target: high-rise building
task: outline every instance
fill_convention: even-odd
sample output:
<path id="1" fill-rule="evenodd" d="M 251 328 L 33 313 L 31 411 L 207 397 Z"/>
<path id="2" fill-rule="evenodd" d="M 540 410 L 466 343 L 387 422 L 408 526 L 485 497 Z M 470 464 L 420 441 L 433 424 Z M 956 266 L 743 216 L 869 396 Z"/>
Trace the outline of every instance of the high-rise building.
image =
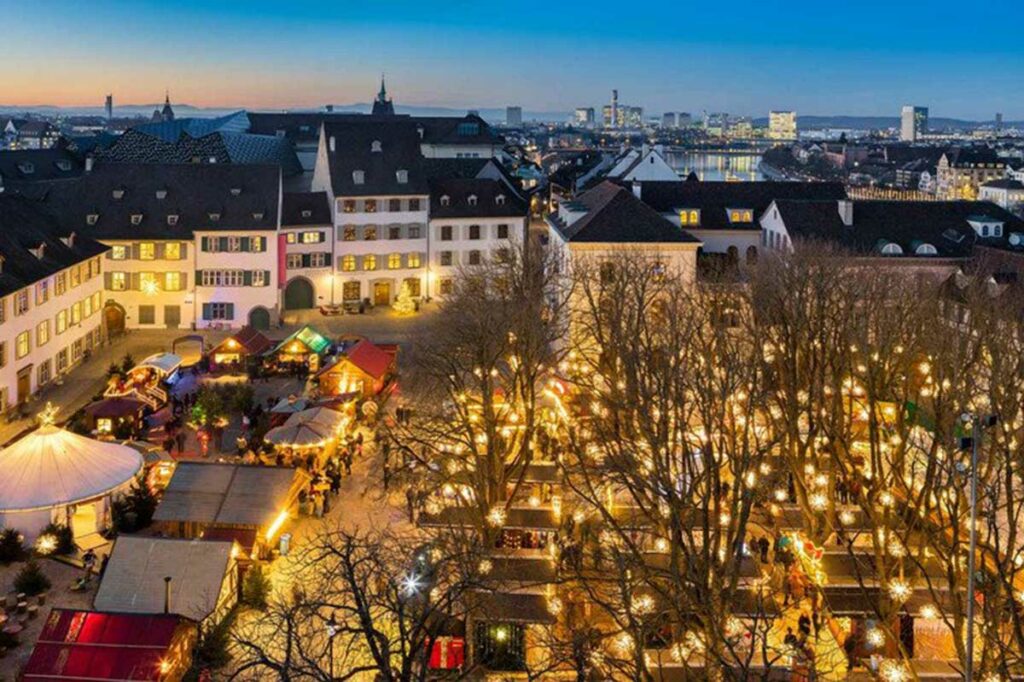
<path id="1" fill-rule="evenodd" d="M 105 101 L 105 110 L 107 121 L 110 122 L 112 118 L 113 110 L 113 98 L 112 94 L 107 94 Z"/>
<path id="2" fill-rule="evenodd" d="M 677 126 L 680 128 L 684 128 L 688 127 L 692 125 L 692 115 L 688 112 L 678 112 L 676 116 L 677 116 Z"/>
<path id="3" fill-rule="evenodd" d="M 594 125 L 595 121 L 595 111 L 593 107 L 580 107 L 575 110 L 574 122 L 578 125 L 586 127 L 590 127 Z"/>
<path id="4" fill-rule="evenodd" d="M 510 106 L 506 108 L 506 124 L 511 127 L 518 127 L 522 126 L 522 108 L 518 106 Z"/>
<path id="5" fill-rule="evenodd" d="M 666 128 L 677 128 L 677 116 L 675 112 L 665 112 L 662 117 L 661 127 Z"/>
<path id="6" fill-rule="evenodd" d="M 796 113 L 792 111 L 771 111 L 769 114 L 769 124 L 768 137 L 772 140 L 796 140 L 798 135 Z"/>
<path id="7" fill-rule="evenodd" d="M 994 130 L 997 134 L 1001 132 L 1002 128 L 1003 120 L 1003 113 L 996 113 L 994 123 Z"/>
<path id="8" fill-rule="evenodd" d="M 609 119 L 610 119 L 609 127 L 617 127 L 619 122 L 618 101 L 618 90 L 613 88 L 612 93 L 611 109 Z"/>
<path id="9" fill-rule="evenodd" d="M 909 105 L 903 105 L 901 113 L 900 139 L 903 141 L 915 142 L 922 138 L 927 132 L 928 128 L 928 108 L 924 107 Z"/>

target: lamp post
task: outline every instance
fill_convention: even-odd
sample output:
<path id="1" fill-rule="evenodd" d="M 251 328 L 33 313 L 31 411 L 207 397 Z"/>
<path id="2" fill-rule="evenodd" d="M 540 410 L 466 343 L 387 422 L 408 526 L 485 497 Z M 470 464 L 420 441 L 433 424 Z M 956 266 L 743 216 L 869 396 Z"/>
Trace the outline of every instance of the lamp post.
<path id="1" fill-rule="evenodd" d="M 334 681 L 334 647 L 333 642 L 339 630 L 339 625 L 333 611 L 330 617 L 326 624 L 328 639 L 329 673 L 329 679 Z"/>
<path id="2" fill-rule="evenodd" d="M 961 415 L 961 423 L 971 426 L 971 436 L 960 438 L 960 449 L 966 451 L 969 447 L 971 454 L 969 500 L 969 540 L 967 602 L 967 629 L 965 675 L 965 682 L 973 682 L 974 662 L 974 640 L 976 561 L 977 537 L 977 497 L 979 453 L 983 429 L 994 426 L 998 421 L 996 414 L 982 417 L 975 414 L 966 412 Z"/>

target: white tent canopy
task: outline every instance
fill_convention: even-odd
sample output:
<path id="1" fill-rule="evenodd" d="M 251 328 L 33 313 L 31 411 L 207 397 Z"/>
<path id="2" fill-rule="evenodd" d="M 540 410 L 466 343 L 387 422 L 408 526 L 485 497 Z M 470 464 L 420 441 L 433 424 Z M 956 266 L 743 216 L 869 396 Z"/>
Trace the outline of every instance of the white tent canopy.
<path id="1" fill-rule="evenodd" d="M 44 425 L 0 452 L 0 517 L 6 517 L 8 524 L 12 521 L 10 514 L 65 506 L 104 496 L 130 483 L 143 467 L 143 458 L 135 449 L 115 443 L 99 441 L 72 433 L 50 424 Z"/>
<path id="2" fill-rule="evenodd" d="M 152 355 L 146 358 L 135 367 L 138 368 L 150 368 L 156 370 L 165 376 L 170 374 L 180 366 L 182 362 L 181 357 L 175 354 L 165 352 Z"/>

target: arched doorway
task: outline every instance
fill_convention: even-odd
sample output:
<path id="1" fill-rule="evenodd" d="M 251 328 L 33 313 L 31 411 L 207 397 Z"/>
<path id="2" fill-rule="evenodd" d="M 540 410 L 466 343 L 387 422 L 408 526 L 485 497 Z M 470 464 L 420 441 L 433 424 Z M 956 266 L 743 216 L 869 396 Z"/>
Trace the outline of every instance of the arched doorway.
<path id="1" fill-rule="evenodd" d="M 298 277 L 291 280 L 286 287 L 284 297 L 284 306 L 286 310 L 297 310 L 314 308 L 314 291 L 313 286 L 309 280 L 301 277 Z"/>
<path id="2" fill-rule="evenodd" d="M 108 338 L 123 334 L 125 330 L 125 311 L 122 306 L 112 301 L 108 301 L 104 309 L 104 322 L 106 327 Z"/>
<path id="3" fill-rule="evenodd" d="M 249 326 L 255 329 L 263 331 L 270 329 L 270 313 L 268 309 L 258 305 L 250 310 L 248 321 Z"/>

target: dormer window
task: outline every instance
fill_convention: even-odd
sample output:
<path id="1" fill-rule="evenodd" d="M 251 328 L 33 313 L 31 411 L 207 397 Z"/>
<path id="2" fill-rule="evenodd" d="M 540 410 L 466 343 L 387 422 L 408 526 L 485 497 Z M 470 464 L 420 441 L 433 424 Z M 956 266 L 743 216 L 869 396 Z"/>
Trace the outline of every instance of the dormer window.
<path id="1" fill-rule="evenodd" d="M 218 222 L 221 217 L 221 213 L 212 212 L 208 214 L 209 220 L 212 222 Z"/>
<path id="2" fill-rule="evenodd" d="M 71 170 L 72 165 L 70 161 L 65 159 L 61 159 L 56 162 L 58 169 L 66 172 Z"/>
<path id="3" fill-rule="evenodd" d="M 305 209 L 307 210 L 302 210 L 301 213 L 302 218 L 310 218 L 312 214 L 311 210 Z"/>
<path id="4" fill-rule="evenodd" d="M 179 216 L 175 214 L 169 214 L 167 217 L 167 224 L 170 226 L 175 226 L 178 222 Z"/>
<path id="5" fill-rule="evenodd" d="M 506 202 L 506 198 L 504 194 L 500 194 L 495 197 L 495 201 L 496 205 L 503 206 L 504 206 Z"/>
<path id="6" fill-rule="evenodd" d="M 72 232 L 66 237 L 61 238 L 63 243 L 69 248 L 73 248 L 76 236 L 76 232 Z"/>
<path id="7" fill-rule="evenodd" d="M 124 189 L 114 189 L 112 192 L 112 198 L 116 200 L 121 200 L 124 196 L 125 192 Z"/>
<path id="8" fill-rule="evenodd" d="M 30 250 L 37 259 L 42 260 L 45 256 L 45 252 L 46 246 L 45 241 L 44 243 L 40 243 L 38 247 Z"/>
<path id="9" fill-rule="evenodd" d="M 365 174 L 363 170 L 352 170 L 352 176 L 353 184 L 358 185 L 363 185 L 365 182 Z"/>
<path id="10" fill-rule="evenodd" d="M 243 190 L 239 187 L 234 187 L 230 189 L 231 196 L 236 196 L 236 197 L 240 195 L 242 191 Z"/>
<path id="11" fill-rule="evenodd" d="M 695 209 L 680 209 L 680 224 L 684 226 L 700 226 L 700 211 Z"/>
<path id="12" fill-rule="evenodd" d="M 87 225 L 92 226 L 96 225 L 98 221 L 99 215 L 95 213 L 86 215 L 86 221 Z"/>
<path id="13" fill-rule="evenodd" d="M 35 168 L 34 163 L 30 162 L 22 162 L 18 164 L 19 170 L 24 174 L 30 174 L 34 173 Z"/>
<path id="14" fill-rule="evenodd" d="M 888 256 L 895 256 L 904 254 L 902 248 L 896 243 L 881 240 L 878 246 L 881 254 Z"/>
<path id="15" fill-rule="evenodd" d="M 467 204 L 470 206 L 476 206 L 478 202 L 477 196 L 475 195 L 469 195 L 467 199 Z"/>
<path id="16" fill-rule="evenodd" d="M 132 225 L 137 226 L 141 224 L 143 216 L 142 214 L 132 214 L 130 219 Z"/>
<path id="17" fill-rule="evenodd" d="M 450 198 L 448 195 L 444 195 L 440 197 L 440 205 L 446 207 L 450 205 Z"/>
<path id="18" fill-rule="evenodd" d="M 382 152 L 382 143 L 378 140 L 373 140 L 371 144 L 371 153 L 378 153 Z"/>
<path id="19" fill-rule="evenodd" d="M 748 209 L 729 209 L 728 212 L 730 222 L 735 223 L 748 223 L 752 222 L 752 210 Z"/>
<path id="20" fill-rule="evenodd" d="M 399 184 L 408 184 L 408 171 L 404 169 L 400 169 L 396 171 L 396 179 Z"/>
<path id="21" fill-rule="evenodd" d="M 937 255 L 937 249 L 933 245 L 926 243 L 922 243 L 916 247 L 915 252 L 916 255 L 925 256 L 933 256 Z"/>
<path id="22" fill-rule="evenodd" d="M 155 193 L 156 197 L 158 200 L 162 200 L 166 198 L 167 196 L 167 190 L 165 189 L 158 189 Z"/>
<path id="23" fill-rule="evenodd" d="M 264 212 L 257 211 L 252 214 L 254 220 L 258 221 L 262 220 L 264 216 Z"/>

